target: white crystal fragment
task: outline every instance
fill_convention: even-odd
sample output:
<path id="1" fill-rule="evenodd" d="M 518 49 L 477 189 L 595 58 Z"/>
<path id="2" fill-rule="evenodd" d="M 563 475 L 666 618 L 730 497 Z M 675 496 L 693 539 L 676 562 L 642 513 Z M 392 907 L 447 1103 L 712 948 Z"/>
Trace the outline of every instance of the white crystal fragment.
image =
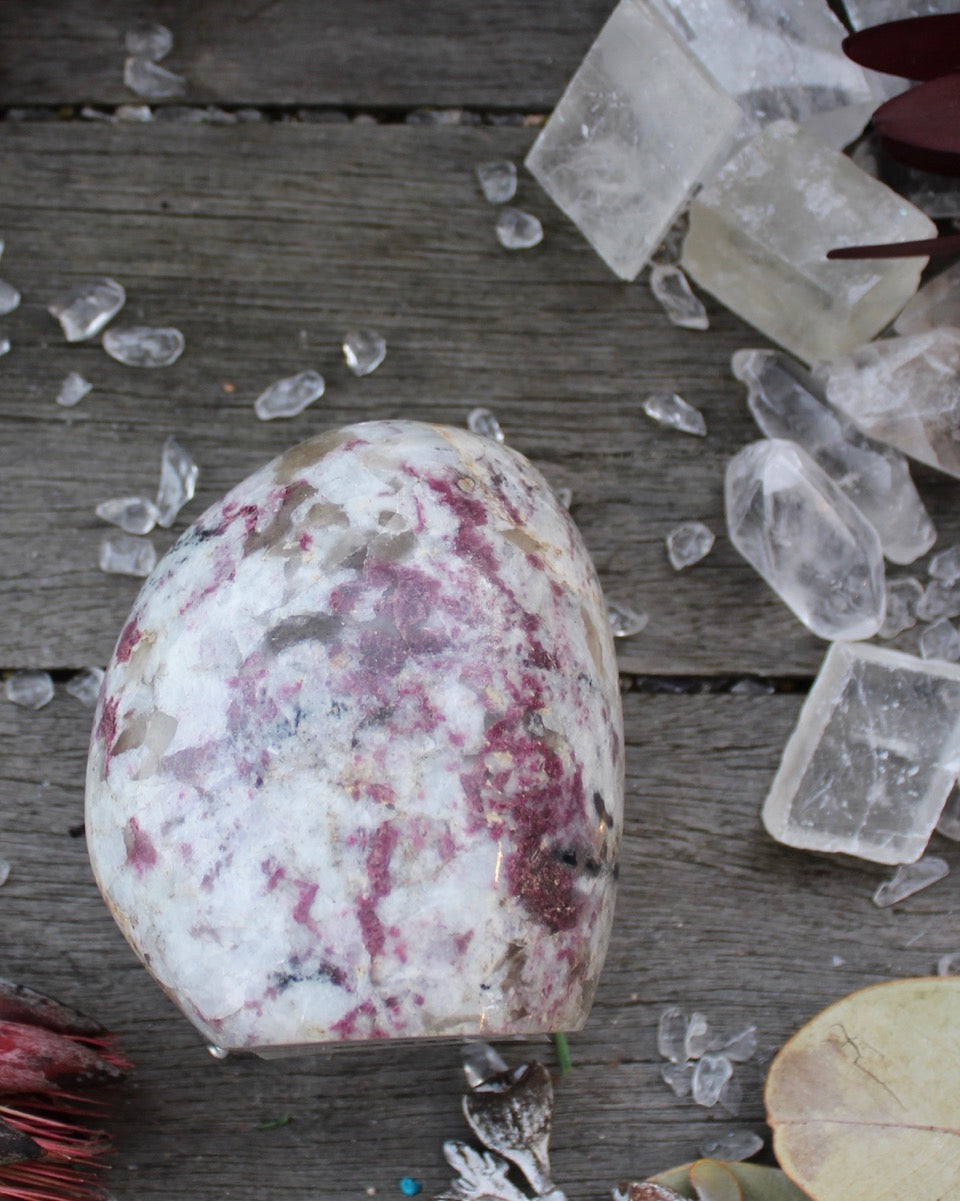
<path id="1" fill-rule="evenodd" d="M 680 1063 L 687 1059 L 686 1047 L 687 1015 L 676 1006 L 671 1006 L 661 1012 L 658 1020 L 657 1039 L 657 1047 L 660 1055 L 674 1063 Z"/>
<path id="2" fill-rule="evenodd" d="M 54 686 L 52 678 L 46 671 L 29 669 L 15 672 L 5 679 L 4 690 L 7 700 L 22 707 L 38 710 L 48 704 L 54 697 Z"/>
<path id="3" fill-rule="evenodd" d="M 951 840 L 960 841 L 960 787 L 955 787 L 949 796 L 940 815 L 937 825 L 937 832 Z"/>
<path id="4" fill-rule="evenodd" d="M 712 1049 L 720 1051 L 727 1058 L 733 1062 L 745 1062 L 751 1059 L 756 1054 L 757 1046 L 757 1026 L 750 1024 Z"/>
<path id="5" fill-rule="evenodd" d="M 54 299 L 48 306 L 48 312 L 58 320 L 68 342 L 84 341 L 99 333 L 124 305 L 126 296 L 123 286 L 116 281 L 107 277 L 99 277 L 78 283 Z"/>
<path id="6" fill-rule="evenodd" d="M 759 428 L 770 438 L 784 438 L 799 444 L 835 482 L 878 532 L 885 557 L 898 564 L 910 563 L 932 547 L 937 533 L 913 482 L 904 456 L 889 446 L 867 437 L 828 404 L 821 388 L 813 375 L 785 354 L 771 350 L 736 350 L 731 361 L 734 375 L 747 386 L 749 408 Z"/>
<path id="7" fill-rule="evenodd" d="M 228 1058 L 229 1054 L 229 1050 L 223 1047 L 213 1044 L 207 1044 L 206 1049 L 209 1054 L 215 1059 L 220 1060 L 224 1060 Z"/>
<path id="8" fill-rule="evenodd" d="M 467 425 L 472 433 L 489 438 L 499 443 L 504 443 L 505 437 L 498 420 L 493 412 L 489 408 L 477 407 L 468 412 Z"/>
<path id="9" fill-rule="evenodd" d="M 170 528 L 181 510 L 194 497 L 199 476 L 199 467 L 190 454 L 171 436 L 166 439 L 162 450 L 160 478 L 156 501 L 156 523 L 163 528 Z"/>
<path id="10" fill-rule="evenodd" d="M 869 638 L 879 631 L 883 618 L 885 597 L 883 556 L 879 536 L 862 514 L 803 449 L 790 441 L 771 439 L 747 445 L 728 465 L 725 478 L 725 503 L 728 532 L 735 547 L 812 632 L 828 640 Z"/>
<path id="11" fill-rule="evenodd" d="M 80 670 L 65 685 L 66 692 L 88 708 L 92 708 L 96 706 L 104 676 L 104 670 L 97 666 L 91 666 Z"/>
<path id="12" fill-rule="evenodd" d="M 739 1078 L 735 1074 L 731 1076 L 722 1087 L 718 1100 L 718 1105 L 727 1116 L 734 1117 L 739 1114 L 742 1102 L 743 1092 Z"/>
<path id="13" fill-rule="evenodd" d="M 715 537 L 713 533 L 703 522 L 689 521 L 678 525 L 669 532 L 666 539 L 667 554 L 671 564 L 676 571 L 682 570 L 700 561 L 708 554 L 714 545 Z"/>
<path id="14" fill-rule="evenodd" d="M 5 315 L 13 311 L 19 306 L 21 299 L 20 292 L 6 281 L 0 279 L 0 315 Z"/>
<path id="15" fill-rule="evenodd" d="M 712 1108 L 720 1099 L 721 1092 L 733 1073 L 733 1067 L 730 1061 L 723 1055 L 707 1052 L 700 1057 L 694 1070 L 691 1085 L 691 1094 L 694 1101 L 703 1107 Z"/>
<path id="16" fill-rule="evenodd" d="M 921 656 L 925 659 L 936 659 L 948 661 L 957 661 L 960 657 L 960 635 L 950 621 L 944 618 L 929 625 L 920 635 L 919 644 Z"/>
<path id="17" fill-rule="evenodd" d="M 92 389 L 93 385 L 77 372 L 73 371 L 66 376 L 61 385 L 56 400 L 57 404 L 64 407 L 72 407 L 79 403 Z"/>
<path id="18" fill-rule="evenodd" d="M 835 643 L 829 650 L 784 751 L 778 771 L 763 806 L 762 819 L 768 831 L 778 841 L 801 849 L 849 854 L 880 863 L 896 865 L 913 862 L 921 856 L 960 768 L 960 667 L 861 643 Z"/>
<path id="19" fill-rule="evenodd" d="M 960 975 L 960 950 L 951 952 L 941 955 L 937 963 L 937 975 L 943 977 Z"/>
<path id="20" fill-rule="evenodd" d="M 514 198 L 517 187 L 517 170 L 513 161 L 501 160 L 481 163 L 476 166 L 475 173 L 486 200 L 491 204 L 498 205 L 506 203 Z"/>
<path id="21" fill-rule="evenodd" d="M 297 416 L 311 404 L 324 395 L 325 389 L 325 382 L 322 376 L 314 370 L 306 370 L 290 377 L 286 377 L 270 385 L 255 401 L 254 408 L 257 417 L 264 421 Z"/>
<path id="22" fill-rule="evenodd" d="M 865 174 L 846 157 L 786 121 L 776 121 L 740 148 L 693 200 L 681 264 L 691 277 L 730 309 L 807 363 L 835 357 L 881 332 L 915 291 L 925 259 L 828 261 L 825 254 L 831 247 L 853 243 L 910 240 L 936 236 L 936 225 L 890 189 Z"/>
<path id="23" fill-rule="evenodd" d="M 709 329 L 709 320 L 705 307 L 692 290 L 685 274 L 678 265 L 653 264 L 650 273 L 650 287 L 652 293 L 673 325 L 683 328 L 701 331 Z"/>
<path id="24" fill-rule="evenodd" d="M 539 244 L 543 238 L 542 224 L 536 216 L 511 206 L 504 206 L 500 210 L 495 223 L 495 229 L 498 240 L 505 249 L 512 250 L 530 249 Z"/>
<path id="25" fill-rule="evenodd" d="M 690 1095 L 693 1075 L 695 1065 L 692 1060 L 680 1063 L 668 1062 L 660 1067 L 660 1076 L 677 1097 L 685 1097 Z"/>
<path id="26" fill-rule="evenodd" d="M 145 577 L 150 574 L 156 564 L 157 558 L 155 548 L 150 540 L 121 532 L 114 534 L 108 534 L 102 540 L 100 545 L 99 562 L 100 570 L 109 574 L 118 574 Z"/>
<path id="27" fill-rule="evenodd" d="M 493 1046 L 484 1041 L 471 1039 L 464 1044 L 461 1053 L 461 1060 L 468 1087 L 474 1089 L 492 1078 L 508 1071 L 508 1065 Z"/>
<path id="28" fill-rule="evenodd" d="M 385 359 L 387 350 L 386 340 L 378 333 L 371 329 L 350 330 L 345 336 L 342 343 L 342 351 L 348 369 L 358 377 L 369 375 L 379 367 Z"/>
<path id="29" fill-rule="evenodd" d="M 151 101 L 161 101 L 181 96 L 185 92 L 186 82 L 184 78 L 148 59 L 131 56 L 126 59 L 124 70 L 124 83 L 126 87 L 144 99 Z"/>
<path id="30" fill-rule="evenodd" d="M 0 335 L 0 358 L 11 350 L 11 343 L 8 337 Z"/>
<path id="31" fill-rule="evenodd" d="M 185 345 L 183 334 L 177 329 L 170 327 L 129 327 L 118 330 L 108 330 L 103 337 L 102 344 L 108 355 L 117 361 L 129 366 L 154 369 L 170 366 L 177 361 L 183 352 Z"/>
<path id="32" fill-rule="evenodd" d="M 951 583 L 957 582 L 960 578 L 960 544 L 954 544 L 932 556 L 928 566 L 928 572 L 931 578 L 942 580 Z"/>
<path id="33" fill-rule="evenodd" d="M 931 622 L 944 618 L 960 617 L 960 581 L 950 581 L 934 579 L 929 582 L 916 605 L 916 616 L 919 620 Z"/>
<path id="34" fill-rule="evenodd" d="M 871 898 L 877 907 L 885 908 L 894 905 L 927 888 L 946 876 L 949 871 L 949 865 L 941 858 L 931 855 L 925 855 L 915 862 L 899 866 L 893 876 L 878 887 Z"/>
<path id="35" fill-rule="evenodd" d="M 882 639 L 891 639 L 914 626 L 917 620 L 917 606 L 923 594 L 923 588 L 919 580 L 914 577 L 903 577 L 894 579 L 886 579 L 886 608 L 883 622 L 877 636 Z"/>
<path id="36" fill-rule="evenodd" d="M 621 603 L 607 600 L 607 615 L 614 638 L 625 638 L 640 633 L 647 625 L 649 621 L 649 615 L 635 610 Z"/>
<path id="37" fill-rule="evenodd" d="M 955 435 L 960 426 L 960 329 L 944 327 L 923 333 L 883 339 L 858 348 L 822 367 L 828 399 L 868 435 L 893 445 L 907 455 L 960 479 L 960 439 Z"/>
<path id="38" fill-rule="evenodd" d="M 701 437 L 706 435 L 707 429 L 702 413 L 675 393 L 656 392 L 647 396 L 643 402 L 643 410 L 648 417 L 665 427 Z"/>
<path id="39" fill-rule="evenodd" d="M 128 55 L 141 59 L 158 62 L 168 55 L 173 46 L 173 36 L 171 31 L 160 23 L 151 21 L 140 21 L 127 30 L 125 37 L 125 47 Z"/>
<path id="40" fill-rule="evenodd" d="M 621 0 L 584 59 L 526 158 L 526 166 L 562 211 L 566 213 L 616 275 L 633 280 L 663 238 L 696 186 L 711 175 L 728 151 L 741 120 L 740 109 L 646 0 Z"/>
<path id="41" fill-rule="evenodd" d="M 704 1157 L 725 1162 L 742 1162 L 751 1158 L 764 1148 L 764 1140 L 752 1130 L 744 1129 L 732 1129 L 719 1135 L 708 1137 L 700 1145 L 700 1152 Z"/>
<path id="42" fill-rule="evenodd" d="M 0 859 L 0 886 L 4 885 L 9 878 L 11 870 L 11 864 L 6 859 Z"/>
<path id="43" fill-rule="evenodd" d="M 928 282 L 909 300 L 893 325 L 897 334 L 908 335 L 926 332 L 942 326 L 960 327 L 960 262 L 953 264 Z M 960 194 L 960 187 L 954 184 Z"/>
<path id="44" fill-rule="evenodd" d="M 145 124 L 153 121 L 154 117 L 152 108 L 148 105 L 138 105 L 129 104 L 118 106 L 113 115 L 113 121 L 120 123 Z"/>
<path id="45" fill-rule="evenodd" d="M 568 487 L 562 486 L 554 489 L 555 495 L 559 503 L 565 508 L 569 510 L 573 501 L 573 491 Z"/>
<path id="46" fill-rule="evenodd" d="M 159 511 L 153 501 L 143 497 L 125 497 L 107 500 L 97 505 L 95 511 L 99 518 L 131 534 L 140 535 L 148 534 L 156 526 Z"/>
<path id="47" fill-rule="evenodd" d="M 702 1012 L 694 1012 L 688 1019 L 685 1035 L 685 1059 L 698 1059 L 708 1047 L 711 1037 L 707 1018 Z"/>

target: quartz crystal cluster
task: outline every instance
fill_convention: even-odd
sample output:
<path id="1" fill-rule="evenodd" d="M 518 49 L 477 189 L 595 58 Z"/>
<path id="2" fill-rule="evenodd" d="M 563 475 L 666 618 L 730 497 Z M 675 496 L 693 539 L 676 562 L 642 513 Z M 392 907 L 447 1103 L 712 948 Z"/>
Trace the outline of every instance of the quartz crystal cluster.
<path id="1" fill-rule="evenodd" d="M 294 448 L 237 486 L 187 530 L 145 584 L 111 657 L 97 709 L 87 776 L 87 839 L 95 874 L 115 917 L 143 961 L 210 1043 L 228 1049 L 415 1036 L 503 1035 L 579 1028 L 586 1017 L 608 941 L 622 821 L 623 743 L 617 668 L 603 597 L 578 531 L 544 479 L 516 451 L 463 430 L 386 420 L 335 430 Z"/>

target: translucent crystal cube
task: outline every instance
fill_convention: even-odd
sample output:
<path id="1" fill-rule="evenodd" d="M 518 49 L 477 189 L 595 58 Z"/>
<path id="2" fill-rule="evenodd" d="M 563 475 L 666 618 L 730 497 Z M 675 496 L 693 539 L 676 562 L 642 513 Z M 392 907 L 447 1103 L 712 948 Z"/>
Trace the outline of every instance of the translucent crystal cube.
<path id="1" fill-rule="evenodd" d="M 740 107 L 725 93 L 647 0 L 621 0 L 580 66 L 526 158 L 526 166 L 617 275 L 632 281 L 661 241 L 694 188 L 711 174 L 728 150 L 741 119 Z"/>
<path id="2" fill-rule="evenodd" d="M 828 262 L 826 252 L 834 246 L 930 238 L 937 234 L 934 224 L 920 211 L 854 165 L 848 158 L 813 138 L 788 121 L 777 121 L 741 148 L 694 200 L 682 260 L 685 271 L 729 308 L 806 362 L 834 357 L 872 338 L 889 323 L 916 289 L 925 258 Z"/>
<path id="3" fill-rule="evenodd" d="M 926 660 L 870 645 L 837 643 L 830 648 L 789 741 L 763 809 L 763 823 L 774 838 L 790 846 L 819 851 L 845 853 L 888 865 L 913 862 L 921 856 L 960 769 L 960 666 Z"/>

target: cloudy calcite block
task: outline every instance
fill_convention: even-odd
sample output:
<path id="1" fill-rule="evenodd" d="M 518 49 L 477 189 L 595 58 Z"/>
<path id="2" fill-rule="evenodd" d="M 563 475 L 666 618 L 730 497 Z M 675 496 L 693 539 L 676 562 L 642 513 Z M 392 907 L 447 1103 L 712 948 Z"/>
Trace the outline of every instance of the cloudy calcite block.
<path id="1" fill-rule="evenodd" d="M 743 146 L 693 201 L 683 253 L 683 268 L 726 306 L 806 362 L 835 357 L 871 338 L 887 325 L 915 291 L 926 259 L 827 261 L 826 252 L 834 246 L 935 237 L 937 228 L 926 216 L 840 154 L 787 121 L 778 121 Z"/>
<path id="2" fill-rule="evenodd" d="M 427 1036 L 502 1035 L 578 1028 L 586 1018 L 609 937 L 622 814 L 623 738 L 614 648 L 597 579 L 575 526 L 539 473 L 514 450 L 462 430 L 399 421 L 366 423 L 331 432 L 294 448 L 240 484 L 185 532 L 145 585 L 120 636 L 104 682 L 88 766 L 86 834 L 96 878 L 123 931 L 146 965 L 208 1040 L 224 1048 L 262 1049 L 319 1042 Z"/>
<path id="3" fill-rule="evenodd" d="M 569 216 L 612 270 L 623 279 L 633 280 L 662 239 L 695 187 L 709 176 L 728 151 L 741 120 L 741 110 L 709 74 L 648 0 L 620 0 L 527 156 L 526 165 L 557 205 Z"/>
<path id="4" fill-rule="evenodd" d="M 774 839 L 798 848 L 850 854 L 886 865 L 915 862 L 922 854 L 960 769 L 960 667 L 943 662 L 933 662 L 870 645 L 838 643 L 831 647 L 800 715 L 763 808 L 763 822 Z"/>
<path id="5" fill-rule="evenodd" d="M 862 639 L 878 633 L 884 617 L 885 581 L 880 537 L 852 502 L 801 447 L 787 440 L 771 439 L 749 444 L 729 462 L 725 476 L 725 504 L 728 532 L 735 547 L 811 631 L 825 639 Z"/>
<path id="6" fill-rule="evenodd" d="M 960 479 L 960 329 L 944 327 L 913 335 L 889 338 L 866 344 L 822 367 L 819 373 L 824 381 L 828 399 L 868 435 L 898 448 L 905 454 Z"/>

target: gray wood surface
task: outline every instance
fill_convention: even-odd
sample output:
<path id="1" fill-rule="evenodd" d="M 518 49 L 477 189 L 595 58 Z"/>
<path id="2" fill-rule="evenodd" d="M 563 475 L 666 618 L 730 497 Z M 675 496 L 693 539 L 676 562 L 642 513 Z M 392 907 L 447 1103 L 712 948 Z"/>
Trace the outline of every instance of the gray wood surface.
<path id="1" fill-rule="evenodd" d="M 869 982 L 932 971 L 939 955 L 957 948 L 959 904 L 953 877 L 892 910 L 877 910 L 869 896 L 887 869 L 787 850 L 767 839 L 758 820 L 759 807 L 802 698 L 798 696 L 624 696 L 628 741 L 628 817 L 614 939 L 588 1028 L 569 1039 L 575 1068 L 558 1083 L 552 1164 L 571 1201 L 599 1201 L 620 1177 L 652 1173 L 695 1156 L 700 1139 L 741 1124 L 764 1133 L 761 1089 L 766 1060 L 792 1031 L 830 1001 Z M 271 1197 L 272 1201 L 361 1197 L 370 1186 L 389 1199 L 403 1174 L 420 1178 L 428 1195 L 449 1181 L 440 1146 L 445 1138 L 467 1136 L 458 1108 L 461 1085 L 457 1045 L 364 1047 L 270 1062 L 241 1058 L 217 1063 L 139 965 L 114 926 L 92 883 L 82 840 L 69 832 L 81 819 L 83 769 L 89 714 L 62 692 L 38 715 L 0 706 L 0 738 L 8 751 L 0 791 L 0 852 L 13 866 L 1 893 L 3 973 L 87 1007 L 115 1030 L 137 1068 L 117 1095 L 111 1124 L 119 1140 L 110 1185 L 118 1201 Z M 739 1067 L 745 1097 L 739 1119 L 716 1118 L 687 1100 L 677 1100 L 660 1079 L 654 1032 L 659 1011 L 670 1003 L 702 1011 L 724 1029 L 755 1021 L 760 1034 L 760 1059 Z M 514 1063 L 535 1055 L 555 1067 L 551 1045 L 527 1040 L 499 1048 Z M 936 838 L 934 847 L 960 872 L 960 846 Z M 257 1130 L 257 1124 L 290 1116 L 281 1129 Z"/>

